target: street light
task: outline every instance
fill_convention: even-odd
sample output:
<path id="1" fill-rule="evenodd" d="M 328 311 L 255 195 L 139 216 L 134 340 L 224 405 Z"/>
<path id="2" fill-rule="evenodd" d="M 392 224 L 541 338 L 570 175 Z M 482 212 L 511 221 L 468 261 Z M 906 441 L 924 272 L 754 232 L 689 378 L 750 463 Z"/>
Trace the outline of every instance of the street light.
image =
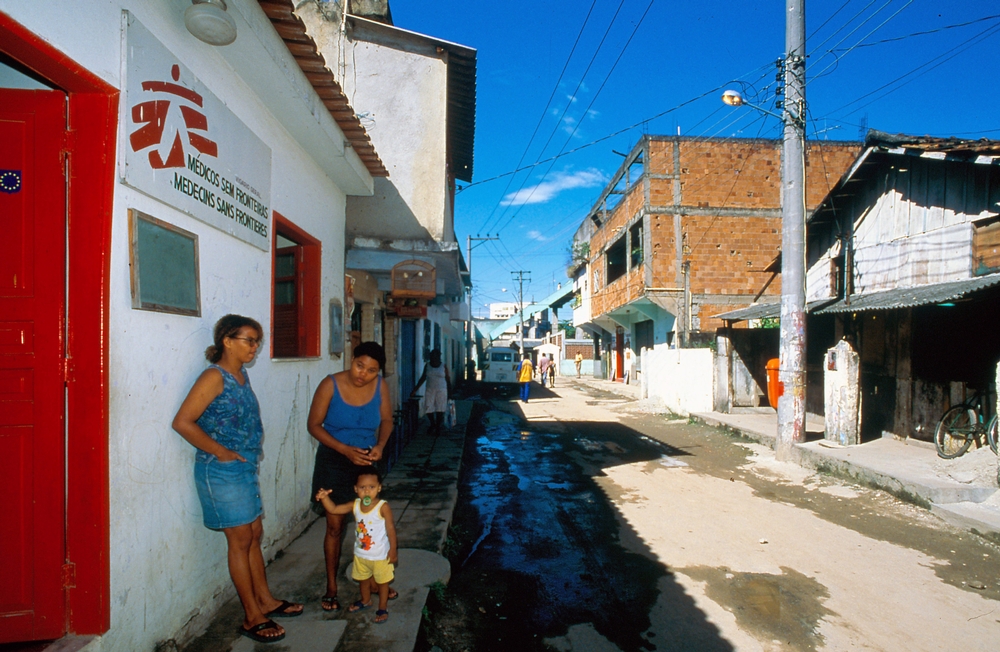
<path id="1" fill-rule="evenodd" d="M 782 389 L 777 408 L 778 429 L 775 449 L 777 460 L 791 460 L 795 444 L 805 440 L 805 223 L 804 130 L 805 106 L 805 28 L 803 0 L 786 0 L 785 58 L 783 67 L 785 94 L 781 117 L 783 124 L 781 181 L 782 235 L 782 263 L 779 379 Z M 726 90 L 721 98 L 729 106 L 750 106 L 738 91 Z M 761 107 L 751 107 L 768 114 L 777 115 Z"/>
<path id="2" fill-rule="evenodd" d="M 737 107 L 747 106 L 761 112 L 783 120 L 783 116 L 757 105 L 752 104 L 748 102 L 740 91 L 730 89 L 723 92 L 721 98 L 724 103 L 730 106 Z"/>

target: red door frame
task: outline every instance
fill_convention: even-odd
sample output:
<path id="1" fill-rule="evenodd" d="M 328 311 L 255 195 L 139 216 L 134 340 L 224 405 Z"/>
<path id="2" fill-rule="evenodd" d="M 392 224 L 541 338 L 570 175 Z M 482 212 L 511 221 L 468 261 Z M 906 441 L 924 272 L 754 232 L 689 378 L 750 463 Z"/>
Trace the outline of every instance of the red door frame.
<path id="1" fill-rule="evenodd" d="M 320 289 L 322 262 L 321 242 L 276 211 L 272 211 L 273 223 L 272 231 L 273 235 L 271 250 L 272 255 L 271 296 L 271 354 L 274 358 L 273 341 L 273 331 L 275 320 L 275 277 L 277 249 L 277 237 L 281 235 L 294 242 L 301 248 L 301 256 L 298 260 L 296 272 L 299 311 L 298 315 L 299 341 L 298 357 L 320 357 L 321 323 Z"/>
<path id="2" fill-rule="evenodd" d="M 108 321 L 111 225 L 114 193 L 119 90 L 112 87 L 4 13 L 0 11 L 0 50 L 68 94 L 68 133 L 66 147 L 69 164 L 67 200 L 69 274 L 66 353 L 68 453 L 66 537 L 67 632 L 84 635 L 105 633 L 110 627 L 108 409 Z"/>

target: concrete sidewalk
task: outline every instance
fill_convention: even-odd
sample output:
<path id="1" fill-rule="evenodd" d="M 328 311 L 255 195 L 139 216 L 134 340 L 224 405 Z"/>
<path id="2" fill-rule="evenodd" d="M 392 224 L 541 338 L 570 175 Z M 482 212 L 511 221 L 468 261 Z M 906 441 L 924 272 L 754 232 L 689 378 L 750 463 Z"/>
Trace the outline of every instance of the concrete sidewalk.
<path id="1" fill-rule="evenodd" d="M 985 534 L 1000 536 L 1000 495 L 997 491 L 996 472 L 998 462 L 991 452 L 982 451 L 989 465 L 987 474 L 969 471 L 970 463 L 981 463 L 984 456 L 973 462 L 975 450 L 953 461 L 939 458 L 932 443 L 911 439 L 901 440 L 885 437 L 858 445 L 845 447 L 821 438 L 823 432 L 822 420 L 811 416 L 807 423 L 809 439 L 820 438 L 795 445 L 796 461 L 804 466 L 833 473 L 888 492 L 924 507 L 953 525 Z M 768 408 L 741 413 L 727 414 L 714 412 L 692 414 L 691 417 L 710 425 L 720 427 L 773 448 L 777 430 L 777 417 L 774 411 Z"/>
<path id="2" fill-rule="evenodd" d="M 243 611 L 235 597 L 221 609 L 207 631 L 183 648 L 184 652 L 250 652 L 267 649 L 301 652 L 360 651 L 411 652 L 415 645 L 427 596 L 435 583 L 447 583 L 450 577 L 450 564 L 441 554 L 457 498 L 457 488 L 470 402 L 461 402 L 459 425 L 436 436 L 426 434 L 422 423 L 420 433 L 409 443 L 383 483 L 382 497 L 389 501 L 396 523 L 399 551 L 399 562 L 392 586 L 400 595 L 388 605 L 390 616 L 386 623 L 375 625 L 373 607 L 350 615 L 345 609 L 360 597 L 356 583 L 350 576 L 352 534 L 346 537 L 338 583 L 341 611 L 324 613 L 319 601 L 325 590 L 325 572 L 322 544 L 325 532 L 325 519 L 318 518 L 267 567 L 269 584 L 275 596 L 306 604 L 303 616 L 278 620 L 286 631 L 285 639 L 274 645 L 257 644 L 238 634 Z"/>
<path id="3" fill-rule="evenodd" d="M 823 439 L 824 425 L 821 417 L 808 415 L 806 427 L 808 442 L 795 445 L 796 461 L 801 465 L 830 472 L 888 492 L 924 507 L 952 525 L 1000 537 L 1000 494 L 997 490 L 997 459 L 990 453 L 985 457 L 988 473 L 969 471 L 975 451 L 953 460 L 943 460 L 937 456 L 933 443 L 913 439 L 901 440 L 887 437 L 855 446 L 843 447 Z M 734 413 L 692 413 L 690 417 L 708 425 L 718 427 L 773 448 L 777 432 L 777 414 L 772 408 L 746 408 Z M 579 379 L 570 376 L 567 380 L 636 400 L 640 399 L 640 386 L 585 377 Z M 982 468 L 984 460 L 980 457 L 976 462 Z"/>

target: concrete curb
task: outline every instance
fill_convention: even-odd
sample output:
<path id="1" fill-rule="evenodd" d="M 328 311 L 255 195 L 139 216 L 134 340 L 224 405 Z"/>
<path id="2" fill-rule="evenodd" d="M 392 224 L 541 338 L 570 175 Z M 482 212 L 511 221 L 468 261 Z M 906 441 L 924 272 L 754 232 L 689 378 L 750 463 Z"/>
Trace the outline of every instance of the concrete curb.
<path id="1" fill-rule="evenodd" d="M 1000 537 L 1000 510 L 983 503 L 997 493 L 996 487 L 986 487 L 943 480 L 929 472 L 929 467 L 937 458 L 933 448 L 924 442 L 902 442 L 885 438 L 857 446 L 843 447 L 829 447 L 820 441 L 797 444 L 794 449 L 795 461 L 803 466 L 838 476 L 890 493 L 899 498 L 927 509 L 952 525 L 994 538 Z M 775 437 L 760 430 L 760 425 L 749 427 L 740 424 L 740 419 L 747 419 L 747 415 L 724 415 L 697 413 L 691 415 L 692 419 L 773 448 Z"/>

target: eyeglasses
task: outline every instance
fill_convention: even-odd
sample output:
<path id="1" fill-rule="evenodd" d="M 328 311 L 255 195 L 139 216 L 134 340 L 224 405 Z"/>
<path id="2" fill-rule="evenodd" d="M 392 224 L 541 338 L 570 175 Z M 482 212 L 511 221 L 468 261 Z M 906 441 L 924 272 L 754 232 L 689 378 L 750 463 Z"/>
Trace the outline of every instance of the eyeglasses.
<path id="1" fill-rule="evenodd" d="M 257 339 L 241 337 L 234 337 L 230 339 L 232 339 L 245 341 L 250 347 L 257 347 L 261 344 L 262 340 L 261 339 Z"/>

